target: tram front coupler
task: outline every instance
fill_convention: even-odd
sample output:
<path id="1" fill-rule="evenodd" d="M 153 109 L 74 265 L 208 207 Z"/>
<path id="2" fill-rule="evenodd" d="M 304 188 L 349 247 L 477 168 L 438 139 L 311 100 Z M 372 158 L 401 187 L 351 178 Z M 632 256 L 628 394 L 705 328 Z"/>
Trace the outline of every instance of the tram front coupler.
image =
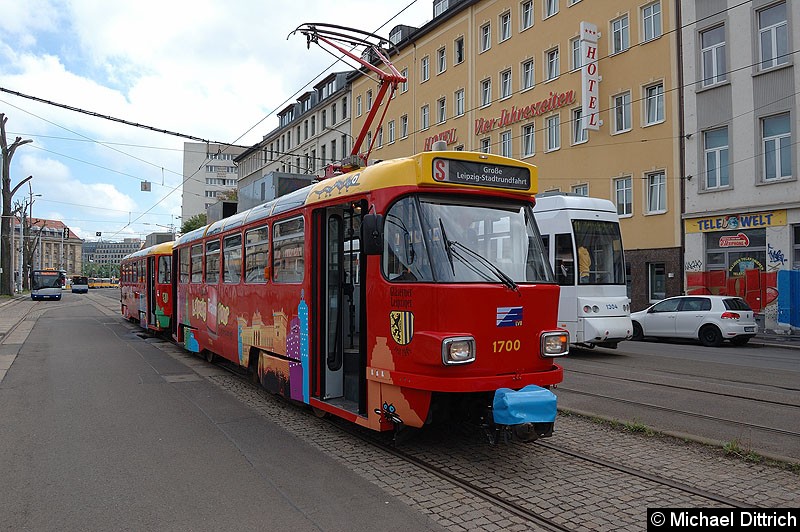
<path id="1" fill-rule="evenodd" d="M 490 414 L 487 418 L 484 427 L 491 443 L 507 442 L 514 438 L 524 442 L 532 442 L 539 438 L 551 436 L 557 412 L 557 397 L 550 390 L 534 385 L 529 385 L 519 390 L 504 388 L 499 389 L 495 393 Z"/>

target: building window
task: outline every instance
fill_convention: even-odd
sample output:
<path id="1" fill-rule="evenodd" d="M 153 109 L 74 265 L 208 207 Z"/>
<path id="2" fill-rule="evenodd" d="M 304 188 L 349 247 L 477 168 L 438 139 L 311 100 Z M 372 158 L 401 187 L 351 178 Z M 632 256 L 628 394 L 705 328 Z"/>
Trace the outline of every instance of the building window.
<path id="1" fill-rule="evenodd" d="M 408 116 L 403 114 L 400 118 L 400 138 L 404 138 L 408 136 Z"/>
<path id="2" fill-rule="evenodd" d="M 788 40 L 788 28 L 785 1 L 758 12 L 761 70 L 788 63 L 789 59 Z"/>
<path id="3" fill-rule="evenodd" d="M 484 52 L 490 49 L 491 45 L 491 28 L 490 24 L 486 24 L 480 28 L 481 35 L 480 46 L 480 53 Z"/>
<path id="4" fill-rule="evenodd" d="M 629 23 L 628 16 L 626 15 L 612 21 L 611 25 L 612 31 L 612 38 L 611 42 L 612 48 L 612 54 L 618 53 L 627 50 L 629 47 Z"/>
<path id="5" fill-rule="evenodd" d="M 388 143 L 392 144 L 395 140 L 395 122 L 396 121 L 392 120 L 388 122 Z"/>
<path id="6" fill-rule="evenodd" d="M 546 139 L 545 152 L 553 151 L 560 148 L 560 115 L 555 115 L 546 119 Z"/>
<path id="7" fill-rule="evenodd" d="M 705 185 L 705 189 L 713 189 L 725 187 L 729 186 L 728 161 L 728 132 L 727 127 L 723 127 L 704 132 L 704 141 L 706 172 Z"/>
<path id="8" fill-rule="evenodd" d="M 487 79 L 482 81 L 481 82 L 481 107 L 488 106 L 491 102 L 491 79 Z"/>
<path id="9" fill-rule="evenodd" d="M 664 96 L 663 83 L 659 83 L 645 88 L 646 125 L 650 125 L 664 121 Z"/>
<path id="10" fill-rule="evenodd" d="M 336 123 L 337 117 L 337 106 L 334 102 L 331 107 L 331 121 L 332 125 Z"/>
<path id="11" fill-rule="evenodd" d="M 525 1 L 521 3 L 520 10 L 520 31 L 525 30 L 533 25 L 533 1 Z"/>
<path id="12" fill-rule="evenodd" d="M 625 177 L 623 178 L 614 179 L 615 195 L 615 200 L 618 215 L 623 216 L 628 216 L 632 215 L 632 177 Z"/>
<path id="13" fill-rule="evenodd" d="M 429 56 L 426 56 L 421 59 L 421 82 L 426 82 L 429 78 Z"/>
<path id="14" fill-rule="evenodd" d="M 524 61 L 521 65 L 521 90 L 531 89 L 534 85 L 534 65 L 533 60 Z"/>
<path id="15" fill-rule="evenodd" d="M 437 73 L 439 74 L 443 73 L 446 69 L 446 48 L 442 48 L 437 51 Z"/>
<path id="16" fill-rule="evenodd" d="M 502 99 L 511 97 L 512 93 L 512 74 L 510 69 L 505 71 L 500 74 L 500 87 L 501 91 L 500 98 Z"/>
<path id="17" fill-rule="evenodd" d="M 407 92 L 408 88 L 408 68 L 404 68 L 401 72 L 402 77 L 406 80 L 405 81 L 401 83 L 401 93 L 403 93 Z"/>
<path id="18" fill-rule="evenodd" d="M 655 39 L 661 35 L 661 13 L 660 2 L 656 2 L 642 8 L 643 38 L 645 42 Z"/>
<path id="19" fill-rule="evenodd" d="M 480 151 L 484 153 L 490 153 L 491 151 L 491 139 L 489 138 L 485 138 L 480 140 Z"/>
<path id="20" fill-rule="evenodd" d="M 356 116 L 358 117 L 362 115 L 362 99 L 360 94 L 356 98 Z"/>
<path id="21" fill-rule="evenodd" d="M 573 133 L 572 138 L 572 144 L 579 144 L 588 141 L 588 131 L 583 127 L 582 114 L 582 108 L 578 108 L 572 110 L 572 129 Z"/>
<path id="22" fill-rule="evenodd" d="M 321 113 L 321 129 L 323 130 L 327 129 L 327 113 L 324 109 Z M 367 99 L 368 111 L 371 107 L 371 103 L 372 105 L 371 98 L 372 95 L 371 92 L 367 92 Z"/>
<path id="23" fill-rule="evenodd" d="M 660 213 L 666 211 L 666 188 L 665 175 L 662 170 L 661 172 L 650 173 L 646 175 L 647 183 L 647 209 L 648 213 Z"/>
<path id="24" fill-rule="evenodd" d="M 464 89 L 460 89 L 455 92 L 454 105 L 454 116 L 462 116 L 465 111 L 465 93 Z"/>
<path id="25" fill-rule="evenodd" d="M 507 157 L 512 157 L 512 136 L 511 131 L 503 131 L 500 136 L 500 155 Z"/>
<path id="26" fill-rule="evenodd" d="M 345 96 L 342 100 L 342 120 L 345 120 L 347 117 L 347 99 Z"/>
<path id="27" fill-rule="evenodd" d="M 791 168 L 791 134 L 789 113 L 782 114 L 762 119 L 763 174 L 765 181 L 791 177 L 792 173 Z"/>
<path id="28" fill-rule="evenodd" d="M 575 38 L 570 40 L 572 67 L 573 70 L 576 70 L 582 67 L 581 47 L 579 38 Z"/>
<path id="29" fill-rule="evenodd" d="M 426 105 L 421 107 L 420 122 L 420 129 L 425 129 L 429 128 L 429 107 L 430 106 Z"/>
<path id="30" fill-rule="evenodd" d="M 545 78 L 549 81 L 558 77 L 559 75 L 559 48 L 554 48 L 545 52 L 546 64 Z"/>
<path id="31" fill-rule="evenodd" d="M 584 196 L 588 197 L 589 193 L 588 192 L 588 188 L 589 188 L 588 184 L 583 184 L 579 185 L 576 185 L 572 187 L 572 193 L 580 196 Z"/>
<path id="32" fill-rule="evenodd" d="M 304 122 L 304 140 L 306 140 L 308 139 L 309 127 L 309 122 L 310 121 L 306 120 Z"/>
<path id="33" fill-rule="evenodd" d="M 614 127 L 613 133 L 619 133 L 627 131 L 631 129 L 631 123 L 630 92 L 625 92 L 625 93 L 617 95 L 613 97 Z"/>
<path id="34" fill-rule="evenodd" d="M 459 36 L 454 42 L 454 64 L 459 64 L 464 61 L 464 38 Z"/>
<path id="35" fill-rule="evenodd" d="M 703 87 L 708 86 L 725 81 L 727 77 L 726 69 L 725 46 L 725 26 L 719 26 L 717 27 L 700 33 L 701 44 Z"/>
<path id="36" fill-rule="evenodd" d="M 379 148 L 382 147 L 383 143 L 383 129 L 382 127 L 377 130 L 376 142 L 376 146 Z"/>
<path id="37" fill-rule="evenodd" d="M 529 124 L 522 127 L 522 155 L 525 157 L 531 156 L 535 154 L 535 146 L 534 137 L 535 129 L 533 124 Z"/>
<path id="38" fill-rule="evenodd" d="M 792 225 L 793 237 L 793 257 L 792 268 L 795 270 L 800 270 L 800 225 Z"/>
<path id="39" fill-rule="evenodd" d="M 446 121 L 446 98 L 442 98 L 437 101 L 437 123 L 441 124 Z"/>
<path id="40" fill-rule="evenodd" d="M 448 8 L 449 0 L 434 0 L 434 18 L 440 15 L 445 12 Z"/>
<path id="41" fill-rule="evenodd" d="M 500 15 L 499 20 L 499 42 L 502 42 L 511 38 L 511 15 L 509 11 Z"/>
<path id="42" fill-rule="evenodd" d="M 666 268 L 664 263 L 648 263 L 648 293 L 650 302 L 655 302 L 666 298 Z"/>
<path id="43" fill-rule="evenodd" d="M 312 116 L 311 119 L 311 136 L 314 136 L 316 133 L 316 123 L 315 116 Z"/>
<path id="44" fill-rule="evenodd" d="M 544 0 L 544 17 L 542 18 L 547 18 L 554 15 L 558 13 L 558 0 Z"/>
<path id="45" fill-rule="evenodd" d="M 341 157 L 343 161 L 346 158 L 347 154 L 347 135 L 342 134 L 341 139 L 341 148 L 342 146 Z"/>
<path id="46" fill-rule="evenodd" d="M 334 161 L 336 158 L 336 140 L 334 139 L 332 140 L 331 141 L 331 161 Z"/>

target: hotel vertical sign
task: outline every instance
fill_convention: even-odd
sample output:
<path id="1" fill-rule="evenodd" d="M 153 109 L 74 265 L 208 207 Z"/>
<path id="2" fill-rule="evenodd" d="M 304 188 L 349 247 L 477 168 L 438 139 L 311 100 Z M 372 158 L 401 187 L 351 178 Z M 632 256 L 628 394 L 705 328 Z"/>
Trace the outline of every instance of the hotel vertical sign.
<path id="1" fill-rule="evenodd" d="M 582 74 L 581 78 L 582 88 L 582 108 L 581 113 L 584 129 L 598 130 L 602 122 L 599 118 L 599 83 L 601 79 L 598 72 L 598 33 L 596 25 L 581 21 L 580 26 L 580 48 L 582 60 Z"/>

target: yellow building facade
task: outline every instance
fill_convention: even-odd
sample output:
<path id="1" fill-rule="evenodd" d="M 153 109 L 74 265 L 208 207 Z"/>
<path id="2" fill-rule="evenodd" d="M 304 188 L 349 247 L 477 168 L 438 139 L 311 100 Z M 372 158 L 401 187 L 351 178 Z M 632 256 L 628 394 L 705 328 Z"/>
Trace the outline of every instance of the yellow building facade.
<path id="1" fill-rule="evenodd" d="M 492 152 L 523 160 L 539 167 L 540 192 L 558 190 L 609 199 L 618 206 L 628 269 L 628 282 L 633 311 L 659 299 L 681 293 L 683 276 L 681 216 L 683 191 L 680 146 L 681 135 L 676 23 L 678 16 L 671 2 L 560 0 L 453 0 L 437 3 L 442 11 L 432 21 L 400 40 L 390 60 L 408 78 L 392 100 L 381 128 L 366 138 L 375 142 L 369 160 L 391 159 L 431 149 L 433 140 L 444 140 L 450 149 Z M 379 91 L 374 76 L 360 75 L 352 78 L 352 132 L 357 136 Z M 581 45 L 581 24 L 592 31 L 596 27 L 596 50 Z M 592 73 L 598 81 L 584 100 L 591 62 Z M 600 127 L 584 130 L 582 117 L 591 118 Z"/>

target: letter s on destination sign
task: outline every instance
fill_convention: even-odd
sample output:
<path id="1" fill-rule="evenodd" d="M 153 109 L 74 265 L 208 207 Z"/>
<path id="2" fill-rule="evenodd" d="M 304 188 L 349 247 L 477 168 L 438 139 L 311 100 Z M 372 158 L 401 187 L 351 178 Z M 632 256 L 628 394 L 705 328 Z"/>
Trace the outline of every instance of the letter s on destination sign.
<path id="1" fill-rule="evenodd" d="M 447 174 L 447 161 L 440 159 L 435 159 L 433 165 L 433 179 L 437 181 L 445 181 Z"/>

